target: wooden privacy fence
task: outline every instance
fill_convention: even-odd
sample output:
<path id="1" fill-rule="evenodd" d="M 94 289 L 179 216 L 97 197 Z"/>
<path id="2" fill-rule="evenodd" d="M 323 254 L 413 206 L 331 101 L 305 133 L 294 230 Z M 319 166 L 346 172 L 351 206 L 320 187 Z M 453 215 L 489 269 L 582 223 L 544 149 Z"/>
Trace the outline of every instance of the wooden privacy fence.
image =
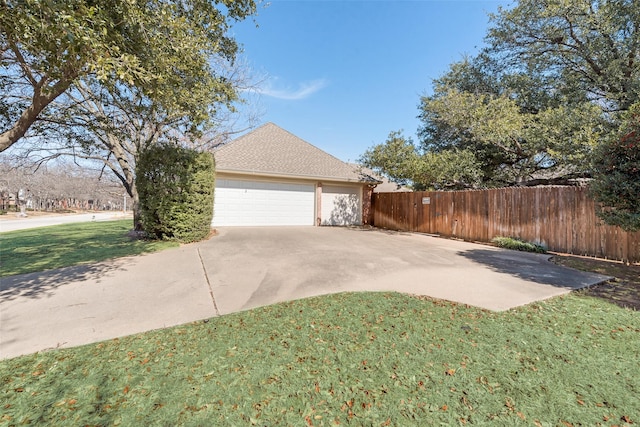
<path id="1" fill-rule="evenodd" d="M 584 187 L 553 187 L 509 188 L 482 190 L 446 192 L 375 193 L 372 200 L 373 225 L 380 228 L 427 233 L 473 241 L 488 242 L 496 236 L 514 237 L 541 244 L 553 251 L 611 259 L 634 263 L 640 261 L 640 232 L 630 233 L 616 227 L 604 225 L 595 214 L 595 204 Z"/>

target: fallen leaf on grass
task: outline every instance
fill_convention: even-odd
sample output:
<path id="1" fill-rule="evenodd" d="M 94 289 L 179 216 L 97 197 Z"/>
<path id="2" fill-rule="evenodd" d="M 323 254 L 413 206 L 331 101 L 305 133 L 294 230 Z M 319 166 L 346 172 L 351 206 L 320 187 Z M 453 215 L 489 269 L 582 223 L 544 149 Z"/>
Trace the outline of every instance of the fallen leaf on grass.
<path id="1" fill-rule="evenodd" d="M 508 397 L 505 402 L 505 406 L 509 409 L 513 411 L 516 408 Z"/>
<path id="2" fill-rule="evenodd" d="M 629 416 L 625 415 L 621 417 L 621 420 L 627 423 L 631 424 L 632 422 L 631 418 Z"/>
<path id="3" fill-rule="evenodd" d="M 456 371 L 455 369 L 449 369 L 444 373 L 448 376 L 454 376 Z"/>
<path id="4" fill-rule="evenodd" d="M 468 408 L 471 410 L 473 410 L 473 407 L 470 403 L 466 397 L 467 396 L 462 396 L 461 398 L 461 402 Z M 466 392 L 462 392 L 465 394 L 466 394 Z"/>

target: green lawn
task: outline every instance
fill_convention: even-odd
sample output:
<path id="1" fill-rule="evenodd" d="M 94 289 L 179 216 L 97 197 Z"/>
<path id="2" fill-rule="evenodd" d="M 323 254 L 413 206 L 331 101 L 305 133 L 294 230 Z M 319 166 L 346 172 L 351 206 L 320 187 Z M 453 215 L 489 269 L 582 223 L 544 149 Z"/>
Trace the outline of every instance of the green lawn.
<path id="1" fill-rule="evenodd" d="M 450 425 L 594 426 L 635 425 L 640 424 L 640 313 L 579 293 L 500 313 L 392 293 L 353 293 L 325 296 L 282 304 L 81 347 L 27 356 L 0 362 L 1 424 L 64 425 L 310 426 L 351 425 L 355 426 Z"/>
<path id="2" fill-rule="evenodd" d="M 0 233 L 0 277 L 40 271 L 85 263 L 97 262 L 112 258 L 138 254 L 160 250 L 168 247 L 177 246 L 177 243 L 162 241 L 147 241 L 137 240 L 133 241 L 126 235 L 132 224 L 131 220 L 118 220 L 120 221 L 98 222 L 69 224 L 2 233 Z"/>

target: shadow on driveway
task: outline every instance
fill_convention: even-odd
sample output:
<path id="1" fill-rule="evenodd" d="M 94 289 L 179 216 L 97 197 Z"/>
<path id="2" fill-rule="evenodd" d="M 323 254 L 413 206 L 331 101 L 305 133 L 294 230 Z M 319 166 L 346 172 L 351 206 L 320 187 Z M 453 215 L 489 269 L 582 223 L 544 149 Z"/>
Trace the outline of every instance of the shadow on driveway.
<path id="1" fill-rule="evenodd" d="M 59 287 L 73 282 L 91 280 L 97 283 L 108 273 L 125 270 L 127 262 L 126 257 L 114 260 L 109 260 L 93 264 L 89 264 L 62 268 L 33 273 L 24 274 L 0 278 L 0 302 L 6 302 L 11 301 L 19 297 L 26 298 L 41 298 L 51 294 Z"/>
<path id="2" fill-rule="evenodd" d="M 594 280 L 599 283 L 605 282 L 612 277 L 583 272 L 554 264 L 549 261 L 551 255 L 529 253 L 506 250 L 486 249 L 471 249 L 458 254 L 467 259 L 490 268 L 493 272 L 508 274 L 532 282 L 573 290 L 583 288 L 594 284 Z"/>

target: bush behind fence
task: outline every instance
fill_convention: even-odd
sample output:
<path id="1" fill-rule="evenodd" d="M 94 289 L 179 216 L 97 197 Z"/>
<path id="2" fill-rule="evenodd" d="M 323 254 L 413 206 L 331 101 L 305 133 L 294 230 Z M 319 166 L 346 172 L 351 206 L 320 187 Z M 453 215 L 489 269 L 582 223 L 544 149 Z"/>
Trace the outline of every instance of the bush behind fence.
<path id="1" fill-rule="evenodd" d="M 588 195 L 586 187 L 569 187 L 551 186 L 547 187 L 514 188 L 445 192 L 377 193 L 373 197 L 373 225 L 382 228 L 435 234 L 472 241 L 488 242 L 496 236 L 516 237 L 543 245 L 552 251 L 632 262 L 640 262 L 640 232 L 626 232 L 619 228 L 606 225 L 595 215 L 595 203 Z"/>

